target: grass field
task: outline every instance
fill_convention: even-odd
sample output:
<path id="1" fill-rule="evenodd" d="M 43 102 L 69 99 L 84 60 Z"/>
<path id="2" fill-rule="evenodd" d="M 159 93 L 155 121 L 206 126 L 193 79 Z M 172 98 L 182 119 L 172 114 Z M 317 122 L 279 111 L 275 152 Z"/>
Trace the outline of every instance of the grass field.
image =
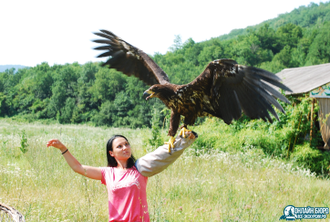
<path id="1" fill-rule="evenodd" d="M 179 160 L 159 175 L 149 178 L 148 187 L 148 197 L 149 211 L 152 221 L 278 221 L 283 214 L 284 206 L 293 205 L 297 207 L 330 207 L 330 185 L 329 180 L 317 178 L 307 170 L 294 168 L 292 164 L 269 158 L 254 149 L 249 149 L 245 152 L 229 153 L 218 151 L 196 154 L 196 150 L 188 148 Z M 108 216 L 106 187 L 98 181 L 88 179 L 73 172 L 66 163 L 60 152 L 53 148 L 46 148 L 46 142 L 52 138 L 58 138 L 62 140 L 78 160 L 83 164 L 95 166 L 106 166 L 105 143 L 112 134 L 124 134 L 130 141 L 135 157 L 139 157 L 150 151 L 150 147 L 146 146 L 143 139 L 149 136 L 150 129 L 136 129 L 100 128 L 83 125 L 65 125 L 53 124 L 47 125 L 36 123 L 20 123 L 5 119 L 0 119 L 0 201 L 17 209 L 24 215 L 27 221 L 107 221 Z M 201 134 L 205 132 L 196 126 L 195 130 Z M 22 153 L 21 149 L 27 149 L 26 154 Z"/>

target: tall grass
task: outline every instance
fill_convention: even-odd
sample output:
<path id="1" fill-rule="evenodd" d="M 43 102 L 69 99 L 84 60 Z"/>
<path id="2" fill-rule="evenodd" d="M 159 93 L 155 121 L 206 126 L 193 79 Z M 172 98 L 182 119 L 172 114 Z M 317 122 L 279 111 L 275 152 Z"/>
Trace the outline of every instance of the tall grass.
<path id="1" fill-rule="evenodd" d="M 217 135 L 218 140 L 213 139 L 211 131 L 206 132 L 200 127 L 194 127 L 201 136 L 177 161 L 162 173 L 150 178 L 148 184 L 148 197 L 149 211 L 152 221 L 278 221 L 283 212 L 283 208 L 288 204 L 300 207 L 310 206 L 319 207 L 330 207 L 330 189 L 328 180 L 318 178 L 308 170 L 297 167 L 291 163 L 268 157 L 262 151 L 247 146 L 245 151 L 225 152 L 220 149 L 207 149 L 215 144 L 226 143 L 226 139 Z M 83 164 L 95 166 L 106 166 L 105 143 L 112 134 L 122 134 L 129 138 L 134 154 L 137 158 L 154 149 L 143 143 L 151 136 L 149 129 L 135 129 L 100 128 L 87 126 L 50 124 L 51 125 L 20 123 L 1 118 L 0 123 L 0 202 L 13 206 L 25 215 L 26 221 L 107 221 L 108 216 L 106 187 L 98 181 L 88 179 L 73 172 L 67 165 L 60 152 L 53 148 L 46 148 L 46 142 L 52 138 L 58 138 L 62 140 L 78 160 Z M 27 140 L 26 154 L 22 153 L 21 146 L 23 131 Z M 228 151 L 231 144 L 222 144 Z"/>

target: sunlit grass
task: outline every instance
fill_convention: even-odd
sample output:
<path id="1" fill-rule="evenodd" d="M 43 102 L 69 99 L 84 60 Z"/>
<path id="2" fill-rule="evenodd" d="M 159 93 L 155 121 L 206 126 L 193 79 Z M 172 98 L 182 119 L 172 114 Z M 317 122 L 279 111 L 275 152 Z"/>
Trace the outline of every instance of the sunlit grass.
<path id="1" fill-rule="evenodd" d="M 160 174 L 150 178 L 148 184 L 148 197 L 149 211 L 152 221 L 278 221 L 283 212 L 283 208 L 288 204 L 300 207 L 330 207 L 330 194 L 329 181 L 316 178 L 310 171 L 294 167 L 289 163 L 267 157 L 261 152 L 256 149 L 247 149 L 246 152 L 227 153 L 219 151 L 210 152 L 196 151 L 196 147 L 187 149 L 181 158 L 166 170 Z M 52 138 L 60 138 L 81 163 L 94 166 L 106 166 L 105 145 L 109 137 L 114 134 L 122 134 L 129 138 L 135 156 L 140 157 L 151 149 L 143 144 L 143 137 L 148 137 L 150 131 L 147 129 L 139 130 L 107 128 L 99 128 L 87 126 L 67 125 L 54 124 L 50 125 L 20 123 L 2 119 L 0 123 L 0 202 L 13 206 L 23 214 L 27 221 L 107 221 L 108 216 L 106 187 L 98 181 L 91 180 L 74 173 L 67 165 L 60 152 L 53 148 L 46 148 L 46 142 Z M 21 137 L 24 129 L 28 142 L 28 152 L 23 155 L 19 148 Z M 207 132 L 198 127 L 194 129 L 201 135 Z M 216 132 L 210 132 L 216 137 Z"/>

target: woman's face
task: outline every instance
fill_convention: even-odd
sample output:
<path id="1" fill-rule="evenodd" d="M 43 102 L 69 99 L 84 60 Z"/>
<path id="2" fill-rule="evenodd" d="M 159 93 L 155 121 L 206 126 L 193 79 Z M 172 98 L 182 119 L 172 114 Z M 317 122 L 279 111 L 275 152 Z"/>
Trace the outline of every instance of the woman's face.
<path id="1" fill-rule="evenodd" d="M 116 159 L 117 160 L 128 160 L 131 156 L 131 150 L 130 146 L 128 142 L 125 138 L 121 137 L 118 137 L 113 141 L 112 146 L 112 151 L 109 151 L 110 155 Z"/>

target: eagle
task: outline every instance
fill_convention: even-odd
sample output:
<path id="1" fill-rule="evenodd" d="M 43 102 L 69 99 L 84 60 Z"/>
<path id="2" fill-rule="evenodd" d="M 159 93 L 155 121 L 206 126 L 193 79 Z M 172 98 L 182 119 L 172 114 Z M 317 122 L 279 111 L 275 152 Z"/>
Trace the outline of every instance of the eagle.
<path id="1" fill-rule="evenodd" d="M 273 122 L 270 113 L 279 121 L 279 118 L 272 105 L 285 114 L 285 112 L 281 105 L 278 103 L 277 98 L 287 103 L 291 103 L 281 93 L 272 87 L 272 85 L 277 87 L 286 91 L 292 91 L 287 87 L 281 83 L 281 79 L 274 74 L 265 70 L 251 66 L 239 65 L 235 60 L 229 59 L 218 59 L 210 62 L 201 74 L 191 82 L 187 84 L 181 85 L 172 84 L 169 79 L 167 74 L 143 51 L 123 40 L 110 31 L 102 30 L 93 34 L 103 38 L 92 41 L 103 45 L 93 48 L 96 50 L 106 50 L 97 57 L 108 57 L 108 60 L 101 65 L 121 72 L 129 76 L 135 76 L 151 87 L 143 93 L 146 100 L 153 98 L 158 98 L 171 110 L 170 125 L 168 133 L 170 137 L 168 144 L 170 154 L 173 147 L 174 137 L 179 128 L 181 116 L 185 117 L 181 128 L 180 135 L 184 136 L 189 124 L 193 125 L 198 117 L 209 116 L 221 118 L 226 124 L 230 124 L 234 119 L 237 120 L 242 116 L 242 112 L 252 119 L 262 119 L 265 121 Z"/>

